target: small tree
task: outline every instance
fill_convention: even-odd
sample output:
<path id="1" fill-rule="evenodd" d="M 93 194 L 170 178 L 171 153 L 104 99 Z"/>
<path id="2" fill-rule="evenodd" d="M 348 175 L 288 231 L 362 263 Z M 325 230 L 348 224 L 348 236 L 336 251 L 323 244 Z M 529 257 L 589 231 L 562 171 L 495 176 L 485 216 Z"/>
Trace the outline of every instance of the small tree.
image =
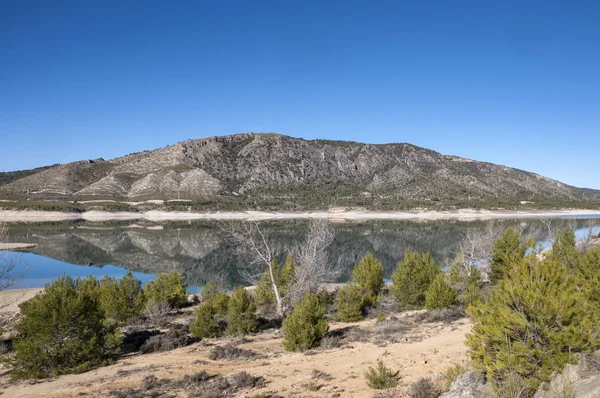
<path id="1" fill-rule="evenodd" d="M 230 335 L 235 336 L 243 336 L 255 332 L 257 327 L 256 310 L 256 306 L 253 299 L 243 287 L 237 286 L 229 300 L 228 321 L 228 325 L 227 330 Z"/>
<path id="2" fill-rule="evenodd" d="M 363 291 L 358 285 L 350 284 L 339 290 L 336 296 L 336 305 L 337 319 L 344 322 L 356 322 L 363 319 L 364 314 Z"/>
<path id="3" fill-rule="evenodd" d="M 435 278 L 441 271 L 440 267 L 436 264 L 433 258 L 429 252 L 421 255 L 413 251 L 408 250 L 405 254 L 404 258 L 398 265 L 391 277 L 393 284 L 390 290 L 395 299 L 404 305 L 409 306 L 422 306 L 425 302 L 425 294 L 430 285 Z"/>
<path id="4" fill-rule="evenodd" d="M 114 328 L 106 325 L 105 316 L 97 297 L 86 291 L 79 290 L 76 282 L 71 277 L 63 276 L 46 286 L 44 291 L 20 305 L 22 318 L 16 327 L 17 333 L 13 340 L 15 355 L 11 362 L 13 368 L 12 372 L 15 376 L 23 378 L 41 378 L 70 373 L 79 373 L 104 364 L 117 356 L 119 352 L 120 336 Z"/>
<path id="5" fill-rule="evenodd" d="M 507 265 L 511 271 L 492 289 L 489 299 L 474 303 L 467 311 L 473 322 L 472 332 L 467 336 L 467 344 L 471 350 L 471 357 L 476 367 L 485 372 L 495 386 L 502 386 L 504 380 L 515 375 L 526 381 L 531 391 L 535 390 L 542 381 L 547 381 L 554 371 L 561 372 L 565 364 L 573 360 L 574 353 L 592 351 L 600 347 L 600 310 L 597 304 L 587 298 L 585 290 L 578 287 L 582 282 L 569 272 L 566 265 L 559 263 L 552 256 L 542 259 L 534 252 L 521 259 L 513 257 Z"/>
<path id="6" fill-rule="evenodd" d="M 444 309 L 457 304 L 458 300 L 456 291 L 446 282 L 444 274 L 440 273 L 431 284 L 428 289 L 425 296 L 425 307 L 429 310 Z"/>
<path id="7" fill-rule="evenodd" d="M 128 271 L 127 274 L 118 281 L 114 278 L 106 276 L 100 281 L 98 288 L 99 298 L 102 309 L 105 311 L 107 318 L 115 322 L 119 325 L 123 325 L 128 320 L 134 316 L 142 312 L 145 304 L 145 299 L 141 285 L 141 281 L 135 278 L 132 272 Z"/>
<path id="8" fill-rule="evenodd" d="M 284 337 L 283 344 L 285 349 L 289 351 L 302 351 L 310 349 L 318 345 L 329 330 L 329 324 L 324 315 L 324 305 L 322 300 L 316 294 L 308 294 L 296 304 L 292 313 L 283 320 L 283 329 Z"/>
<path id="9" fill-rule="evenodd" d="M 377 297 L 384 285 L 383 278 L 383 272 L 384 272 L 382 264 L 369 252 L 366 256 L 362 258 L 358 265 L 353 269 L 353 279 L 362 289 L 364 293 L 372 297 Z"/>
<path id="10" fill-rule="evenodd" d="M 565 265 L 570 271 L 578 267 L 580 255 L 576 247 L 576 239 L 572 229 L 566 229 L 564 230 L 560 230 L 556 232 L 556 237 L 552 246 L 552 256 L 554 256 L 558 262 Z"/>
<path id="11" fill-rule="evenodd" d="M 168 274 L 160 273 L 155 281 L 150 281 L 145 287 L 143 291 L 148 302 L 165 302 L 175 308 L 184 306 L 187 302 L 186 291 L 186 285 L 184 284 L 182 275 L 175 270 Z"/>
<path id="12" fill-rule="evenodd" d="M 229 304 L 229 295 L 225 292 L 219 292 L 215 284 L 209 281 L 201 290 L 200 297 L 201 303 L 210 303 L 218 315 L 226 316 L 228 312 Z"/>
<path id="13" fill-rule="evenodd" d="M 196 315 L 194 320 L 190 326 L 190 332 L 193 336 L 201 339 L 206 338 L 216 338 L 222 336 L 225 329 L 225 323 L 221 320 L 217 319 L 218 312 L 212 302 L 205 302 L 200 305 L 196 311 Z"/>
<path id="14" fill-rule="evenodd" d="M 512 264 L 514 261 L 524 257 L 526 250 L 526 246 L 520 242 L 520 233 L 511 228 L 507 228 L 502 234 L 494 243 L 492 247 L 492 257 L 490 267 L 490 279 L 492 283 L 496 283 L 503 278 L 508 271 L 508 264 Z"/>

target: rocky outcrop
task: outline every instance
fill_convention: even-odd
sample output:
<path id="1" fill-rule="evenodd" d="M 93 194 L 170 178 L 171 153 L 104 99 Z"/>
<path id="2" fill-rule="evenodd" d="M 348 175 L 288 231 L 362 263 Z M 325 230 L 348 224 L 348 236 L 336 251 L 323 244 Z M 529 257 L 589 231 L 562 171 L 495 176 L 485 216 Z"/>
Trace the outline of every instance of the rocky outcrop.
<path id="1" fill-rule="evenodd" d="M 600 397 L 600 350 L 595 353 L 590 355 L 584 353 L 580 358 L 578 364 L 568 364 L 561 374 L 554 375 L 551 381 L 542 385 L 535 394 L 534 398 L 550 398 L 561 397 L 584 398 L 596 398 Z"/>
<path id="2" fill-rule="evenodd" d="M 471 371 L 467 371 L 455 379 L 451 386 L 449 391 L 440 396 L 439 398 L 489 398 L 493 397 L 492 390 L 488 383 L 486 384 L 484 379 L 476 376 L 475 372 Z"/>

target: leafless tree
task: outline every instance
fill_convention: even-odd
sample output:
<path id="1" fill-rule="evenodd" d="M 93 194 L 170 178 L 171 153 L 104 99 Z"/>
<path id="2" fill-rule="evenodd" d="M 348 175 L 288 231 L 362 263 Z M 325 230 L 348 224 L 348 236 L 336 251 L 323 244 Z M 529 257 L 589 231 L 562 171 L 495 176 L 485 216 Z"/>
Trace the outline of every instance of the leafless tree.
<path id="1" fill-rule="evenodd" d="M 600 230 L 600 227 L 596 227 L 596 220 L 591 219 L 587 221 L 587 230 L 582 240 L 578 242 L 578 249 L 582 252 L 586 252 L 594 247 L 598 244 L 598 238 L 595 238 Z"/>
<path id="2" fill-rule="evenodd" d="M 258 277 L 262 272 L 257 274 L 253 272 L 256 268 L 263 269 L 268 269 L 273 290 L 275 296 L 278 315 L 283 316 L 283 300 L 280 294 L 275 278 L 273 266 L 273 261 L 275 254 L 271 248 L 265 236 L 259 227 L 258 223 L 254 221 L 246 222 L 233 222 L 225 224 L 222 227 L 227 237 L 237 246 L 250 256 L 251 260 L 249 265 L 245 268 L 246 278 L 254 283 Z"/>
<path id="3" fill-rule="evenodd" d="M 288 286 L 286 297 L 282 297 L 274 275 L 273 261 L 276 255 L 258 224 L 252 221 L 246 222 L 235 222 L 224 224 L 222 228 L 229 240 L 250 257 L 250 263 L 246 266 L 244 271 L 246 279 L 255 283 L 264 270 L 268 270 L 276 302 L 278 315 L 282 316 L 285 310 L 284 304 L 292 306 L 305 294 L 310 292 L 314 293 L 320 288 L 322 284 L 335 281 L 341 273 L 341 268 L 337 265 L 330 265 L 327 249 L 334 239 L 334 231 L 329 225 L 327 220 L 317 219 L 310 222 L 305 240 L 293 254 L 297 262 L 297 266 L 292 279 Z"/>
<path id="4" fill-rule="evenodd" d="M 333 230 L 329 225 L 327 219 L 315 219 L 310 222 L 305 241 L 300 247 L 297 254 L 297 267 L 292 281 L 288 288 L 288 299 L 291 306 L 300 300 L 306 293 L 316 293 L 321 286 L 325 283 L 334 282 L 340 275 L 342 270 L 339 264 L 330 264 L 328 251 L 327 250 L 329 246 L 333 241 L 335 235 Z"/>
<path id="5" fill-rule="evenodd" d="M 23 280 L 28 270 L 28 268 L 24 266 L 20 266 L 22 257 L 18 256 L 9 257 L 8 252 L 2 249 L 2 244 L 6 242 L 7 234 L 7 229 L 5 225 L 0 224 L 0 291 L 6 290 L 14 286 L 18 283 Z M 4 300 L 0 302 L 0 309 L 13 303 L 15 299 L 11 300 Z"/>
<path id="6" fill-rule="evenodd" d="M 462 260 L 459 265 L 462 269 L 462 273 L 466 276 L 470 276 L 473 267 L 480 267 L 484 268 L 488 266 L 491 260 L 491 249 L 494 243 L 502 233 L 502 225 L 490 221 L 484 229 L 474 228 L 467 230 L 459 243 L 458 252 L 462 254 Z"/>

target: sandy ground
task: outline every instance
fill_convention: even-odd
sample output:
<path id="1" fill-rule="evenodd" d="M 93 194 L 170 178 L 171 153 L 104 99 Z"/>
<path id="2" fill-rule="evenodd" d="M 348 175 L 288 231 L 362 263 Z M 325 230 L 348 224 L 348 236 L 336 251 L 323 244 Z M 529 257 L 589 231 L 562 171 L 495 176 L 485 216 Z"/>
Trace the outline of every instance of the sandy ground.
<path id="1" fill-rule="evenodd" d="M 50 222 L 85 220 L 94 222 L 134 220 L 163 221 L 212 220 L 281 220 L 304 219 L 329 219 L 338 221 L 375 220 L 413 220 L 418 221 L 457 220 L 465 221 L 476 220 L 537 218 L 580 216 L 600 216 L 600 210 L 587 210 L 583 209 L 547 211 L 540 210 L 522 211 L 501 211 L 464 209 L 455 211 L 390 211 L 386 212 L 368 211 L 325 211 L 303 212 L 274 212 L 254 211 L 232 212 L 171 212 L 154 210 L 145 212 L 111 212 L 91 211 L 80 213 L 57 212 L 47 211 L 28 211 L 0 210 L 0 222 Z"/>
<path id="2" fill-rule="evenodd" d="M 389 368 L 400 371 L 404 385 L 446 370 L 454 364 L 466 362 L 467 349 L 464 344 L 465 336 L 470 329 L 469 321 L 465 318 L 448 323 L 411 323 L 411 313 L 399 314 L 400 322 L 405 322 L 412 327 L 395 335 L 400 342 L 375 345 L 371 342 L 353 342 L 339 348 L 315 350 L 311 355 L 283 351 L 281 332 L 272 330 L 248 337 L 239 347 L 261 354 L 264 358 L 252 361 L 210 360 L 209 354 L 214 345 L 226 345 L 230 339 L 207 340 L 179 349 L 166 352 L 142 355 L 137 353 L 126 356 L 113 365 L 77 375 L 67 375 L 42 382 L 12 381 L 0 365 L 0 389 L 6 397 L 18 398 L 31 397 L 108 397 L 110 390 L 138 387 L 145 376 L 154 375 L 159 378 L 178 379 L 204 370 L 210 374 L 227 375 L 245 371 L 255 376 L 263 376 L 267 382 L 264 387 L 241 391 L 237 397 L 251 397 L 259 393 L 278 393 L 285 397 L 371 397 L 373 393 L 366 384 L 364 371 L 381 359 Z M 353 326 L 368 330 L 375 329 L 375 320 L 366 320 L 361 322 L 350 324 L 334 322 L 330 325 L 332 330 Z M 314 376 L 317 371 L 330 375 L 330 380 L 318 379 Z M 316 383 L 319 391 L 311 391 L 310 382 Z M 28 289 L 32 295 L 35 289 Z"/>
<path id="3" fill-rule="evenodd" d="M 33 248 L 37 246 L 37 244 L 21 243 L 0 243 L 0 251 L 5 250 L 10 250 L 15 251 L 29 249 Z"/>

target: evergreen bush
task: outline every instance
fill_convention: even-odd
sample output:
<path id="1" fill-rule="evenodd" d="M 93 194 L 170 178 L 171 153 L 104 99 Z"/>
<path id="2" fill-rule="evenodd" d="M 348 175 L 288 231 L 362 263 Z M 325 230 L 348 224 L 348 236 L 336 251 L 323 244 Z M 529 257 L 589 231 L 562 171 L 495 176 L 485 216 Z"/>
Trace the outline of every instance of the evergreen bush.
<path id="1" fill-rule="evenodd" d="M 457 293 L 446 281 L 445 275 L 442 273 L 436 277 L 427 290 L 425 298 L 425 307 L 429 310 L 437 310 L 451 307 L 458 303 Z"/>
<path id="2" fill-rule="evenodd" d="M 206 302 L 199 305 L 196 311 L 194 320 L 189 328 L 191 335 L 200 339 L 207 338 L 216 338 L 222 336 L 225 329 L 225 323 L 222 319 L 218 319 L 218 312 L 212 302 Z"/>
<path id="3" fill-rule="evenodd" d="M 66 275 L 57 279 L 51 284 L 47 284 L 44 291 L 20 305 L 21 318 L 16 327 L 16 334 L 13 340 L 14 356 L 10 361 L 13 375 L 20 378 L 42 378 L 71 373 L 80 373 L 95 367 L 104 365 L 116 357 L 119 352 L 121 337 L 114 329 L 105 322 L 105 314 L 96 295 L 90 293 L 89 289 L 79 290 L 77 282 Z"/>
<path id="4" fill-rule="evenodd" d="M 283 329 L 284 337 L 283 344 L 285 349 L 289 351 L 303 351 L 318 346 L 321 341 L 325 336 L 329 329 L 329 324 L 324 315 L 324 305 L 323 300 L 316 295 L 312 294 L 306 294 L 295 306 L 293 312 L 284 319 L 283 324 Z"/>
<path id="5" fill-rule="evenodd" d="M 257 327 L 256 306 L 253 299 L 243 287 L 237 286 L 234 290 L 232 295 L 229 299 L 228 312 L 228 322 L 227 331 L 232 336 L 243 336 L 255 332 Z"/>
<path id="6" fill-rule="evenodd" d="M 588 298 L 586 290 L 581 287 L 586 283 L 569 270 L 568 265 L 557 262 L 556 256 L 547 256 L 541 259 L 534 251 L 523 258 L 513 257 L 507 265 L 511 271 L 492 289 L 489 299 L 473 303 L 467 311 L 473 322 L 472 332 L 467 336 L 467 343 L 475 366 L 486 373 L 491 382 L 498 388 L 510 377 L 517 377 L 525 381 L 530 391 L 535 390 L 542 381 L 548 381 L 554 371 L 561 372 L 565 364 L 573 360 L 575 353 L 592 351 L 600 347 L 600 307 Z"/>
<path id="7" fill-rule="evenodd" d="M 160 273 L 155 281 L 150 281 L 145 287 L 143 291 L 148 302 L 167 302 L 171 307 L 176 308 L 184 306 L 187 304 L 186 290 L 186 285 L 184 284 L 182 275 L 175 270 L 168 274 Z"/>
<path id="8" fill-rule="evenodd" d="M 492 247 L 492 256 L 490 264 L 490 281 L 494 284 L 503 278 L 508 271 L 509 264 L 511 264 L 515 261 L 524 257 L 527 247 L 527 246 L 520 241 L 520 233 L 511 228 L 507 228 L 503 233 L 494 243 Z"/>
<path id="9" fill-rule="evenodd" d="M 393 284 L 389 291 L 397 301 L 406 306 L 411 306 L 422 307 L 425 302 L 425 294 L 430 285 L 441 270 L 440 266 L 436 264 L 433 258 L 429 252 L 421 255 L 411 250 L 406 252 L 403 260 L 399 262 L 391 277 Z"/>
<path id="10" fill-rule="evenodd" d="M 353 269 L 353 280 L 360 286 L 364 293 L 371 297 L 377 297 L 384 285 L 383 278 L 383 272 L 384 272 L 382 264 L 369 252 L 366 256 L 362 258 L 358 265 Z"/>
<path id="11" fill-rule="evenodd" d="M 363 293 L 361 288 L 357 285 L 349 284 L 338 291 L 336 297 L 336 305 L 337 319 L 344 322 L 356 322 L 362 320 L 364 316 L 364 312 Z"/>

